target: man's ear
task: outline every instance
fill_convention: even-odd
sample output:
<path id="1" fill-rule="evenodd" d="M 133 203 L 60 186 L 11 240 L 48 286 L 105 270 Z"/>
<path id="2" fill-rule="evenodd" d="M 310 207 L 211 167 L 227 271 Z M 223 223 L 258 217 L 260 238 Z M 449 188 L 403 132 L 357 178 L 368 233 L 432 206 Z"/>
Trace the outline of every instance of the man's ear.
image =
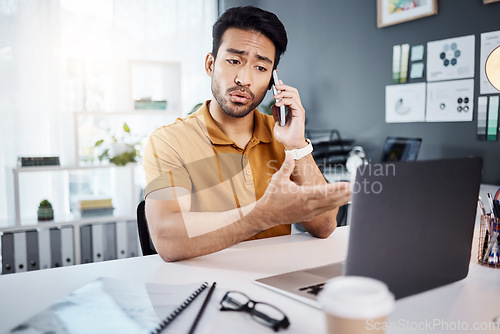
<path id="1" fill-rule="evenodd" d="M 272 75 L 271 76 L 268 87 L 267 86 L 267 90 L 271 90 L 273 84 L 273 80 Z"/>
<path id="2" fill-rule="evenodd" d="M 207 75 L 212 76 L 214 68 L 215 60 L 212 53 L 208 53 L 205 60 L 205 68 Z"/>

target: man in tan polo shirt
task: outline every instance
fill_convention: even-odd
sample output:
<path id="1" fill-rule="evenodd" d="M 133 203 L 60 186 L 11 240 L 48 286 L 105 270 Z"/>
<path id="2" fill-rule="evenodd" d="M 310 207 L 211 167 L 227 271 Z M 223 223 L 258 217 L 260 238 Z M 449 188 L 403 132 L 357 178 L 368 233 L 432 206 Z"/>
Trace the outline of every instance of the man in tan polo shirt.
<path id="1" fill-rule="evenodd" d="M 144 152 L 144 168 L 146 176 L 146 215 L 153 243 L 160 256 L 166 261 L 175 261 L 215 252 L 245 240 L 290 234 L 292 222 L 300 222 L 311 235 L 322 238 L 329 236 L 335 230 L 338 207 L 348 202 L 350 196 L 349 183 L 327 184 L 311 155 L 312 145 L 304 137 L 305 113 L 297 89 L 280 83 L 272 116 L 262 114 L 256 109 L 270 87 L 272 72 L 277 66 L 287 44 L 286 30 L 275 14 L 251 6 L 228 9 L 213 26 L 213 48 L 205 60 L 205 70 L 211 78 L 213 99 L 208 101 L 195 113 L 157 130 L 151 135 Z M 286 125 L 282 127 L 277 124 L 277 108 L 283 105 L 287 107 Z"/>

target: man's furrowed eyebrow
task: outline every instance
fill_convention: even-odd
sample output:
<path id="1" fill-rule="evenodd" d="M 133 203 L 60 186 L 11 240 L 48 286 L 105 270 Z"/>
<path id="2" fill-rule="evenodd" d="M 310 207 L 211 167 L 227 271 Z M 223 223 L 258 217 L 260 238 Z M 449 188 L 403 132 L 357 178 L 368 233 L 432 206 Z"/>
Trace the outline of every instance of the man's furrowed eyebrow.
<path id="1" fill-rule="evenodd" d="M 273 63 L 273 61 L 267 57 L 259 55 L 260 54 L 257 54 L 257 58 L 260 60 L 267 62 L 272 65 Z"/>
<path id="2" fill-rule="evenodd" d="M 230 53 L 232 53 L 240 55 L 245 55 L 249 53 L 246 51 L 236 49 L 232 48 L 228 48 L 226 51 Z"/>
<path id="3" fill-rule="evenodd" d="M 228 48 L 226 51 L 230 53 L 236 54 L 239 55 L 247 55 L 249 54 L 248 51 L 239 50 L 234 48 Z M 270 58 L 257 54 L 256 56 L 259 60 L 267 62 L 272 65 L 273 63 L 273 62 Z"/>

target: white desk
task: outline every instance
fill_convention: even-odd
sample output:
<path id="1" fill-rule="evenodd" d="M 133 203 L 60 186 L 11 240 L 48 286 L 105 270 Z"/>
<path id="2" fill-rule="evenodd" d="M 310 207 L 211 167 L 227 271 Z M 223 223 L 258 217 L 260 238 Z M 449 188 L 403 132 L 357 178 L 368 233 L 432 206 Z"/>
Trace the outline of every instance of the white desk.
<path id="1" fill-rule="evenodd" d="M 176 283 L 191 283 L 203 281 L 217 281 L 218 286 L 210 307 L 216 307 L 223 293 L 228 290 L 239 290 L 248 294 L 252 299 L 270 302 L 283 310 L 290 317 L 291 325 L 285 333 L 326 333 L 322 315 L 320 311 L 254 284 L 254 279 L 270 275 L 326 264 L 345 259 L 349 227 L 343 227 L 338 229 L 326 240 L 317 239 L 305 234 L 299 234 L 242 243 L 217 253 L 178 263 L 165 263 L 157 255 L 14 274 L 0 276 L 0 333 L 4 332 L 78 288 L 101 276 L 125 279 L 141 282 Z M 435 319 L 458 322 L 489 322 L 496 316 L 500 315 L 500 271 L 471 263 L 470 273 L 466 279 L 438 289 L 400 300 L 389 320 L 413 326 L 422 326 Z M 273 331 L 251 320 L 248 314 L 216 311 L 214 321 L 199 333 L 272 333 Z M 403 333 L 399 328 L 388 333 Z M 432 332 L 424 327 L 424 330 L 409 332 Z M 476 255 L 476 247 L 472 253 Z M 491 331 L 487 333 L 500 333 Z"/>

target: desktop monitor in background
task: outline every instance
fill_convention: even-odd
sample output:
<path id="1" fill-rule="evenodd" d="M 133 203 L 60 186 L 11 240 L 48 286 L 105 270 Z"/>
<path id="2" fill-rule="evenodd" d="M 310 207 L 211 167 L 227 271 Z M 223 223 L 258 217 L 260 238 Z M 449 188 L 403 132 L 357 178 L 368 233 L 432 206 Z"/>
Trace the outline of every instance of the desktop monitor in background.
<path id="1" fill-rule="evenodd" d="M 384 146 L 383 151 L 382 162 L 412 161 L 417 160 L 418 153 L 421 145 L 422 139 L 420 138 L 389 137 L 388 137 L 387 136 Z"/>

